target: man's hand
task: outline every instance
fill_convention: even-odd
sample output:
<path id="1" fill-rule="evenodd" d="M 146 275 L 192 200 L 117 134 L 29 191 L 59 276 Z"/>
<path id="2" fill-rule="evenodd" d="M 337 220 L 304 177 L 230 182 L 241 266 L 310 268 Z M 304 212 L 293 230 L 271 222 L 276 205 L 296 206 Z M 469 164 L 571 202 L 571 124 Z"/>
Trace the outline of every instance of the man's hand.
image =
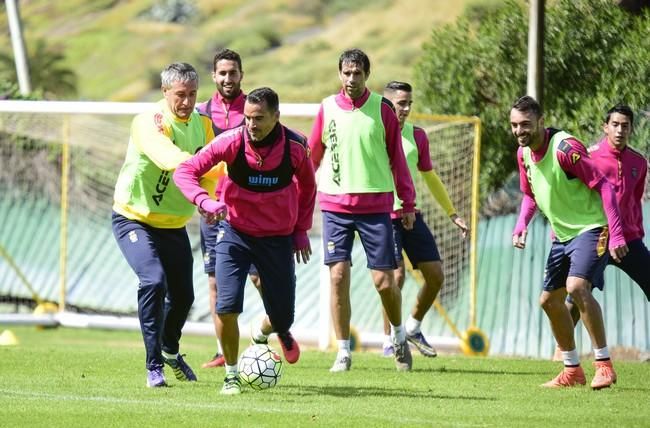
<path id="1" fill-rule="evenodd" d="M 450 216 L 451 221 L 461 230 L 462 238 L 466 238 L 469 233 L 469 228 L 461 217 L 456 214 L 454 214 Z"/>
<path id="2" fill-rule="evenodd" d="M 512 240 L 513 245 L 515 248 L 524 249 L 525 247 L 526 242 L 527 230 L 525 229 L 521 231 L 515 231 L 515 233 L 513 233 Z"/>
<path id="3" fill-rule="evenodd" d="M 629 250 L 628 246 L 624 244 L 625 245 L 620 245 L 613 247 L 609 249 L 610 255 L 615 262 L 620 263 L 622 258 L 626 255 L 628 254 Z"/>
<path id="4" fill-rule="evenodd" d="M 295 256 L 297 263 L 302 263 L 306 264 L 309 260 L 312 253 L 310 242 L 306 231 L 295 231 L 292 237 Z"/>
<path id="5" fill-rule="evenodd" d="M 210 199 L 206 199 L 201 202 L 198 210 L 201 215 L 205 218 L 207 224 L 213 224 L 224 219 L 226 217 L 227 211 L 226 205 L 222 202 Z"/>
<path id="6" fill-rule="evenodd" d="M 406 213 L 402 212 L 402 224 L 405 230 L 412 230 L 415 220 L 415 213 L 411 212 L 412 213 Z"/>

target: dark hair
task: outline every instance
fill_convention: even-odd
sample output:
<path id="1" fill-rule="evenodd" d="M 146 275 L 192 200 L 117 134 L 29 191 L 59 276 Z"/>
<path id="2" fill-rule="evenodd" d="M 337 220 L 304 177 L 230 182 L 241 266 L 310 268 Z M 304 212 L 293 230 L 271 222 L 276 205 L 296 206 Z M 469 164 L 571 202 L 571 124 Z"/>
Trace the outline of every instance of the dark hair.
<path id="1" fill-rule="evenodd" d="M 235 61 L 238 65 L 239 71 L 243 71 L 241 58 L 239 54 L 236 52 L 226 48 L 225 48 L 218 51 L 215 55 L 213 61 L 213 70 L 216 72 L 217 62 L 221 60 L 226 60 Z"/>
<path id="2" fill-rule="evenodd" d="M 619 103 L 613 107 L 608 110 L 605 117 L 605 123 L 609 123 L 610 118 L 612 114 L 617 113 L 621 114 L 629 118 L 631 126 L 633 124 L 634 114 L 631 108 L 627 105 Z"/>
<path id="3" fill-rule="evenodd" d="M 171 63 L 161 71 L 161 85 L 165 88 L 169 88 L 176 82 L 183 82 L 196 81 L 198 85 L 198 75 L 193 66 L 187 63 Z"/>
<path id="4" fill-rule="evenodd" d="M 338 68 L 341 72 L 343 63 L 351 63 L 356 64 L 362 67 L 365 74 L 369 74 L 370 70 L 370 61 L 367 55 L 361 50 L 357 48 L 344 51 L 341 55 L 339 60 Z"/>
<path id="5" fill-rule="evenodd" d="M 410 93 L 412 92 L 412 87 L 409 83 L 397 81 L 392 81 L 388 83 L 387 83 L 385 87 L 385 90 L 390 91 L 402 91 Z"/>
<path id="6" fill-rule="evenodd" d="M 246 98 L 246 102 L 254 104 L 261 104 L 265 102 L 269 110 L 275 112 L 279 110 L 279 99 L 277 93 L 270 88 L 266 87 L 261 87 L 249 92 Z"/>
<path id="7" fill-rule="evenodd" d="M 526 95 L 527 96 L 523 96 L 516 100 L 512 106 L 512 108 L 522 112 L 530 112 L 534 113 L 538 117 L 542 117 L 542 109 L 540 105 L 537 100 L 530 96 Z"/>

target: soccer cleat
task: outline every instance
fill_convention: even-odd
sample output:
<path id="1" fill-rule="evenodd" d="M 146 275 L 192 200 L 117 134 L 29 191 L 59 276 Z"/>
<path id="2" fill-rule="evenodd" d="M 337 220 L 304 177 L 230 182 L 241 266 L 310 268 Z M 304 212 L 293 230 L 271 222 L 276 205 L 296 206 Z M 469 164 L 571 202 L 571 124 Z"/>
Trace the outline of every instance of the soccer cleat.
<path id="1" fill-rule="evenodd" d="M 394 349 L 392 344 L 384 344 L 382 348 L 382 356 L 387 358 L 392 357 L 393 357 L 394 353 Z"/>
<path id="2" fill-rule="evenodd" d="M 609 387 L 617 382 L 617 376 L 613 368 L 611 360 L 604 361 L 594 361 L 593 364 L 596 369 L 594 377 L 592 380 L 591 385 L 592 389 L 597 390 Z"/>
<path id="3" fill-rule="evenodd" d="M 158 367 L 160 368 L 155 368 L 151 370 L 148 370 L 147 379 L 147 387 L 153 388 L 160 387 L 166 387 L 167 385 L 166 380 L 164 376 L 163 367 Z"/>
<path id="4" fill-rule="evenodd" d="M 241 382 L 237 374 L 228 374 L 224 379 L 224 383 L 220 392 L 221 394 L 226 395 L 234 395 L 241 394 Z"/>
<path id="5" fill-rule="evenodd" d="M 405 340 L 401 343 L 393 343 L 395 355 L 395 364 L 398 371 L 410 371 L 412 367 L 412 356 L 408 345 L 408 341 Z"/>
<path id="6" fill-rule="evenodd" d="M 407 340 L 416 347 L 423 356 L 432 358 L 437 356 L 436 350 L 429 344 L 424 336 L 421 332 L 419 332 L 412 335 L 407 335 Z"/>
<path id="7" fill-rule="evenodd" d="M 351 366 L 351 357 L 347 355 L 340 357 L 338 355 L 333 365 L 330 369 L 329 371 L 333 373 L 340 372 L 349 371 Z"/>
<path id="8" fill-rule="evenodd" d="M 198 381 L 194 373 L 187 363 L 184 361 L 183 356 L 179 354 L 175 359 L 170 359 L 163 357 L 164 362 L 171 367 L 177 379 L 183 381 Z"/>
<path id="9" fill-rule="evenodd" d="M 283 351 L 284 357 L 288 363 L 293 364 L 297 362 L 300 356 L 300 349 L 298 344 L 295 340 L 290 332 L 282 333 L 283 334 L 278 333 L 278 338 Z"/>
<path id="10" fill-rule="evenodd" d="M 202 365 L 202 368 L 212 368 L 221 367 L 225 365 L 225 359 L 223 355 L 219 353 L 216 353 L 212 359 Z"/>
<path id="11" fill-rule="evenodd" d="M 541 385 L 542 387 L 549 388 L 553 388 L 572 387 L 578 385 L 585 385 L 586 381 L 583 369 L 579 366 L 575 367 L 566 367 L 553 379 Z"/>

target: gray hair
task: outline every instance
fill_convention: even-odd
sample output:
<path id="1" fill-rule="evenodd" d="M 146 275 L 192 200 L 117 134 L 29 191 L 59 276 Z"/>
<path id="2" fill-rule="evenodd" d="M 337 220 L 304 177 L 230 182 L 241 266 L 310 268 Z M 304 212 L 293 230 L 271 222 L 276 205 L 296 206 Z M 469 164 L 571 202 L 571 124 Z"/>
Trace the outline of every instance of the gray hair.
<path id="1" fill-rule="evenodd" d="M 198 75 L 194 67 L 187 63 L 173 63 L 164 68 L 161 74 L 161 85 L 165 88 L 169 88 L 176 82 L 185 82 L 196 81 L 198 86 Z"/>

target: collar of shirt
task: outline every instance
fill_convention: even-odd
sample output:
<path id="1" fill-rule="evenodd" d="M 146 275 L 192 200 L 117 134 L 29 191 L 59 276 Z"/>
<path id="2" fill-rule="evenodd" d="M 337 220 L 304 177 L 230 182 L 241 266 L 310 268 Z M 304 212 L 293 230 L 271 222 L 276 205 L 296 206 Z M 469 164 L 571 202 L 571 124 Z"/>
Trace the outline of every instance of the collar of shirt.
<path id="1" fill-rule="evenodd" d="M 370 91 L 365 87 L 363 94 L 359 97 L 355 99 L 350 99 L 343 89 L 338 93 L 335 99 L 338 106 L 345 110 L 351 110 L 360 108 L 366 102 L 370 95 Z"/>
<path id="2" fill-rule="evenodd" d="M 245 100 L 246 96 L 242 90 L 235 98 L 231 99 L 226 98 L 222 96 L 218 90 L 213 93 L 212 102 L 220 106 L 227 106 L 229 111 L 231 109 L 235 109 L 241 105 L 240 111 L 243 111 L 243 107 Z"/>

